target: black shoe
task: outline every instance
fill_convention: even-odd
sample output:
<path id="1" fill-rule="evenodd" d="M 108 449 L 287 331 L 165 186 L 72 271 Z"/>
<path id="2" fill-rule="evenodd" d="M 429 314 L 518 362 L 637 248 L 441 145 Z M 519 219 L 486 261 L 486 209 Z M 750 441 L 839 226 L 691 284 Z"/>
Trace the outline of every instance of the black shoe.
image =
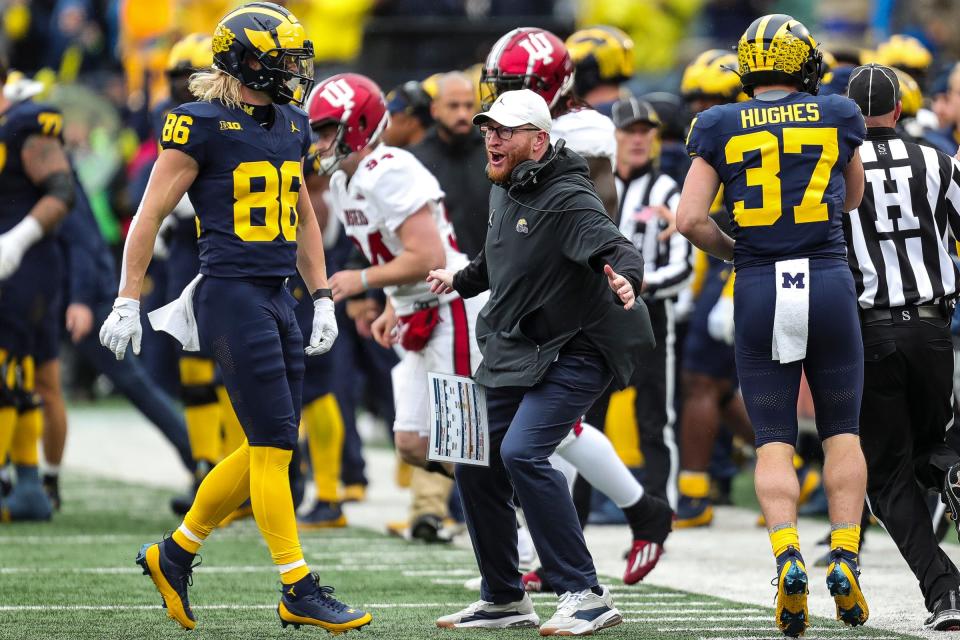
<path id="1" fill-rule="evenodd" d="M 951 513 L 953 522 L 958 534 L 958 538 L 960 538 L 960 463 L 956 463 L 949 468 L 945 476 L 944 485 L 942 495 L 945 503 L 948 509 Z"/>
<path id="2" fill-rule="evenodd" d="M 450 538 L 443 535 L 443 521 L 439 516 L 432 514 L 424 514 L 416 518 L 411 524 L 411 538 L 415 540 L 420 540 L 428 544 L 440 543 L 447 544 L 451 542 Z"/>
<path id="3" fill-rule="evenodd" d="M 296 630 L 302 625 L 318 626 L 335 635 L 368 625 L 372 619 L 369 613 L 346 605 L 334 597 L 334 590 L 331 586 L 320 586 L 317 574 L 312 574 L 297 583 L 283 587 L 281 600 L 277 609 L 278 615 L 284 628 L 292 624 Z M 296 593 L 303 589 L 305 593 Z"/>
<path id="4" fill-rule="evenodd" d="M 42 477 L 42 485 L 48 496 L 55 511 L 60 511 L 61 507 L 61 500 L 59 488 L 59 474 L 44 474 Z"/>
<path id="5" fill-rule="evenodd" d="M 939 598 L 934 604 L 931 615 L 925 620 L 924 624 L 929 629 L 937 631 L 960 631 L 960 604 L 957 591 L 951 590 Z"/>

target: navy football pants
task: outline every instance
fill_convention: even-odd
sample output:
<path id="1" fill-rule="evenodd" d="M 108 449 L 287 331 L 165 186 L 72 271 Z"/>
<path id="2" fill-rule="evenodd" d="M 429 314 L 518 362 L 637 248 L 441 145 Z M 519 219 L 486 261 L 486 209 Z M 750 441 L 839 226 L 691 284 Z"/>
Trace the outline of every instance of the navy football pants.
<path id="1" fill-rule="evenodd" d="M 585 590 L 598 584 L 593 562 L 586 545 L 565 477 L 547 460 L 571 428 L 609 384 L 612 376 L 602 359 L 561 354 L 548 370 L 543 380 L 533 388 L 515 387 L 491 388 L 486 389 L 491 450 L 489 467 L 458 465 L 456 471 L 466 521 L 482 578 L 481 599 L 499 604 L 518 601 L 525 595 L 518 568 L 517 529 L 514 494 L 522 508 L 547 579 L 558 594 Z"/>
<path id="2" fill-rule="evenodd" d="M 194 304 L 202 350 L 212 353 L 220 369 L 224 384 L 250 445 L 292 449 L 297 445 L 304 372 L 303 340 L 294 312 L 296 301 L 286 289 L 282 278 L 236 279 L 205 276 L 195 292 Z"/>
<path id="3" fill-rule="evenodd" d="M 795 447 L 798 433 L 797 404 L 802 371 L 806 374 L 815 406 L 817 429 L 822 440 L 841 433 L 857 434 L 864 375 L 863 349 L 854 283 L 848 266 L 843 260 L 811 260 L 810 264 L 808 341 L 805 360 L 785 364 L 772 360 L 772 336 L 776 297 L 776 283 L 773 265 L 747 268 L 737 271 L 734 295 L 735 315 L 736 361 L 741 388 L 748 414 L 755 430 L 757 447 L 770 442 L 782 442 Z"/>

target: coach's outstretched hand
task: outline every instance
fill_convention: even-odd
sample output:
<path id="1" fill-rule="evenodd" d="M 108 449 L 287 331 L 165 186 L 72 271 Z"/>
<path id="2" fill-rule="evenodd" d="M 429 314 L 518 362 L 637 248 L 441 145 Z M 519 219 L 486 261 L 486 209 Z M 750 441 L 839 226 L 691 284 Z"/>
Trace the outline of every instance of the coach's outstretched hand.
<path id="1" fill-rule="evenodd" d="M 436 269 L 430 271 L 426 280 L 431 286 L 431 292 L 438 295 L 448 294 L 454 292 L 453 283 L 454 272 L 444 269 Z"/>
<path id="2" fill-rule="evenodd" d="M 608 283 L 611 289 L 619 298 L 623 305 L 625 310 L 629 310 L 634 306 L 636 298 L 633 286 L 626 278 L 617 274 L 608 263 L 604 268 L 604 273 L 608 279 Z"/>

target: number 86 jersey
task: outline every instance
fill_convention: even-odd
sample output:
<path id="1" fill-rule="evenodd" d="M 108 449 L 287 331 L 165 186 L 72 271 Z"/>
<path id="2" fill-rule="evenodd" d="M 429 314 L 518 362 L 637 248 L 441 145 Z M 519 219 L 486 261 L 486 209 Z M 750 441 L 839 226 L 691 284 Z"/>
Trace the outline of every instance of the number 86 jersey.
<path id="1" fill-rule="evenodd" d="M 725 205 L 731 213 L 733 235 L 736 240 L 734 262 L 736 268 L 772 264 L 784 258 L 834 258 L 846 261 L 847 254 L 842 225 L 845 192 L 844 170 L 866 135 L 864 120 L 856 103 L 838 95 L 814 96 L 800 91 L 786 95 L 776 91 L 781 97 L 770 100 L 755 99 L 712 107 L 699 115 L 692 124 L 687 143 L 689 155 L 701 157 L 716 170 L 722 183 Z"/>
<path id="2" fill-rule="evenodd" d="M 428 205 L 433 215 L 441 239 L 444 244 L 446 261 L 445 268 L 454 272 L 466 266 L 468 259 L 457 248 L 453 229 L 446 216 L 442 201 L 444 193 L 436 179 L 414 156 L 405 150 L 381 144 L 362 160 L 354 175 L 348 179 L 346 172 L 338 171 L 330 178 L 330 193 L 331 207 L 342 222 L 349 237 L 372 265 L 383 264 L 392 260 L 404 250 L 398 231 L 408 217 Z M 415 283 L 383 288 L 391 299 L 397 314 L 401 316 L 417 311 L 417 303 L 429 303 L 438 299 L 424 279 Z M 456 298 L 456 293 L 439 298 L 443 302 Z"/>
<path id="3" fill-rule="evenodd" d="M 200 274 L 218 277 L 288 277 L 296 272 L 297 205 L 301 181 L 301 161 L 310 147 L 310 132 L 307 114 L 291 105 L 274 105 L 275 115 L 273 125 L 268 129 L 241 109 L 232 109 L 215 100 L 184 104 L 171 111 L 164 122 L 160 144 L 163 149 L 175 149 L 190 155 L 199 164 L 199 173 L 187 193 L 199 219 L 199 245 Z"/>

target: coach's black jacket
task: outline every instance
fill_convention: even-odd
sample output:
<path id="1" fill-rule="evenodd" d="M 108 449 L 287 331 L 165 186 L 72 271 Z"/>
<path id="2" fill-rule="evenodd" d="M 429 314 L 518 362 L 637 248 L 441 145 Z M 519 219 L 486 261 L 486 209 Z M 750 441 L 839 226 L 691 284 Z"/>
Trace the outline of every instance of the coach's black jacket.
<path id="1" fill-rule="evenodd" d="M 476 335 L 483 358 L 475 377 L 478 383 L 488 387 L 533 386 L 539 382 L 561 351 L 582 353 L 588 351 L 602 355 L 619 386 L 626 386 L 644 351 L 653 348 L 654 339 L 647 310 L 639 296 L 633 309 L 626 311 L 610 289 L 602 269 L 607 264 L 630 281 L 638 295 L 643 277 L 643 260 L 633 243 L 624 237 L 606 214 L 589 178 L 587 162 L 577 154 L 562 147 L 558 153 L 551 147 L 536 175 L 509 185 L 494 185 L 490 192 L 488 228 L 483 251 L 454 277 L 453 286 L 461 296 L 469 298 L 489 289 L 491 297 L 478 316 Z"/>

